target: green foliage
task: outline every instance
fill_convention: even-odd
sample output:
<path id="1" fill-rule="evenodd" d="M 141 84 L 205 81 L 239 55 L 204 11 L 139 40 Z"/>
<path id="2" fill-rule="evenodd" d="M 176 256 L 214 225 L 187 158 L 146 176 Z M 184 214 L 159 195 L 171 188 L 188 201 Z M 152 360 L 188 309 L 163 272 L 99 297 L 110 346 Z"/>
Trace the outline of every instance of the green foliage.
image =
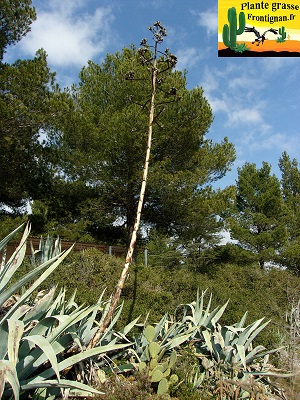
<path id="1" fill-rule="evenodd" d="M 171 369 L 176 367 L 177 353 L 173 349 L 178 348 L 184 349 L 187 344 L 194 353 L 194 360 L 199 359 L 193 365 L 186 377 L 187 382 L 193 385 L 194 390 L 203 390 L 211 393 L 216 396 L 221 393 L 220 398 L 237 399 L 249 399 L 259 393 L 270 394 L 275 387 L 264 378 L 279 374 L 272 373 L 268 359 L 269 354 L 277 353 L 279 349 L 268 350 L 262 345 L 253 345 L 257 337 L 270 321 L 262 323 L 263 319 L 257 320 L 245 327 L 246 312 L 238 322 L 232 325 L 224 325 L 220 322 L 228 303 L 211 310 L 212 296 L 205 307 L 204 303 L 205 291 L 200 295 L 198 290 L 196 301 L 187 304 L 183 304 L 175 310 L 173 318 L 166 314 L 155 326 L 147 325 L 141 334 L 135 336 L 134 343 L 129 352 L 128 368 L 138 365 L 138 371 L 147 371 L 151 382 L 156 385 L 158 394 L 166 393 L 170 388 L 169 384 L 178 382 L 177 374 L 171 374 Z M 119 366 L 120 370 L 124 370 L 124 366 Z"/>
<path id="2" fill-rule="evenodd" d="M 153 228 L 148 236 L 150 241 L 146 245 L 148 253 L 148 264 L 150 267 L 159 266 L 167 268 L 177 267 L 180 262 L 182 258 L 180 251 L 178 251 L 176 242 L 167 236 L 161 233 L 154 229 Z M 143 263 L 144 254 L 142 252 L 138 254 L 138 262 Z"/>
<path id="3" fill-rule="evenodd" d="M 30 30 L 30 26 L 32 22 L 36 19 L 36 12 L 34 7 L 31 7 L 32 1 L 30 0 L 1 0 L 0 17 L 0 63 L 2 62 L 3 56 L 8 45 L 14 44 L 22 39 Z"/>
<path id="4" fill-rule="evenodd" d="M 222 35 L 224 44 L 228 47 L 233 50 L 236 50 L 237 45 L 236 40 L 237 35 L 239 35 L 243 33 L 245 29 L 245 16 L 244 12 L 240 12 L 239 15 L 239 28 L 237 28 L 237 19 L 236 8 L 232 7 L 228 9 L 228 19 L 229 25 L 227 24 L 224 25 Z"/>
<path id="5" fill-rule="evenodd" d="M 39 199 L 42 195 L 46 197 L 51 190 L 52 174 L 54 174 L 51 165 L 54 155 L 49 150 L 49 139 L 53 130 L 57 128 L 56 122 L 59 115 L 64 113 L 68 106 L 67 93 L 60 93 L 59 88 L 54 86 L 54 74 L 50 72 L 47 63 L 47 56 L 44 50 L 39 50 L 33 60 L 19 60 L 11 65 L 5 64 L 0 64 L 0 108 L 1 112 L 0 129 L 2 140 L 0 150 L 0 167 L 1 171 L 0 182 L 1 189 L 0 196 L 0 207 L 6 206 L 14 208 L 24 207 L 29 198 Z M 43 137 L 40 136 L 43 131 Z"/>
<path id="6" fill-rule="evenodd" d="M 81 182 L 94 190 L 95 195 L 87 195 L 79 214 L 77 209 L 73 211 L 73 220 L 81 217 L 93 222 L 94 233 L 99 229 L 112 226 L 115 221 L 123 221 L 129 235 L 135 220 L 145 148 L 147 140 L 148 112 L 148 102 L 151 85 L 149 71 L 140 61 L 140 52 L 132 46 L 114 54 L 108 54 L 101 65 L 91 62 L 80 71 L 80 84 L 71 90 L 75 106 L 61 120 L 60 151 L 68 158 L 62 167 L 73 182 Z M 152 149 L 152 156 L 143 213 L 144 224 L 150 223 L 159 230 L 172 233 L 182 230 L 185 225 L 188 213 L 195 201 L 200 204 L 206 193 L 200 189 L 225 175 L 235 157 L 233 146 L 226 138 L 220 143 L 214 143 L 205 137 L 207 131 L 212 121 L 211 109 L 200 87 L 190 90 L 186 89 L 186 75 L 178 71 L 167 70 L 159 81 L 156 95 L 157 113 L 153 127 L 154 139 Z M 210 199 L 211 214 L 217 212 L 213 207 L 214 201 Z M 126 78 L 129 72 L 135 77 L 133 81 Z M 173 102 L 175 87 L 178 101 Z M 124 238 L 124 228 L 120 229 Z"/>
<path id="7" fill-rule="evenodd" d="M 27 216 L 19 213 L 0 212 L 0 240 L 4 239 L 7 236 L 19 226 L 27 222 Z M 20 231 L 16 233 L 14 237 L 16 240 L 20 240 L 22 236 L 22 232 Z"/>
<path id="8" fill-rule="evenodd" d="M 265 262 L 276 260 L 276 253 L 286 241 L 287 236 L 285 223 L 282 219 L 284 211 L 279 179 L 274 175 L 270 174 L 271 166 L 264 162 L 262 168 L 257 169 L 255 164 L 246 163 L 243 167 L 238 169 L 237 189 L 236 200 L 236 209 L 231 218 L 228 219 L 228 225 L 232 238 L 238 240 L 239 244 L 245 249 L 251 251 L 256 256 L 261 268 L 264 268 Z"/>
<path id="9" fill-rule="evenodd" d="M 154 327 L 148 324 L 144 331 L 144 335 L 148 343 L 145 347 L 142 355 L 141 356 L 141 361 L 144 355 L 145 361 L 139 362 L 138 367 L 139 372 L 146 370 L 152 383 L 157 383 L 157 393 L 160 395 L 169 392 L 170 385 L 176 384 L 178 380 L 178 376 L 175 374 L 171 375 L 171 371 L 174 366 L 176 362 L 177 355 L 175 349 L 171 354 L 166 361 L 165 357 L 162 363 L 161 360 L 164 354 L 164 350 L 159 343 L 154 341 L 154 340 L 157 335 L 157 333 Z"/>
<path id="10" fill-rule="evenodd" d="M 283 152 L 282 156 L 279 160 L 279 166 L 282 175 L 281 180 L 282 193 L 284 204 L 284 211 L 285 211 L 283 219 L 286 225 L 288 234 L 288 239 L 280 255 L 280 263 L 295 273 L 299 275 L 300 269 L 300 193 L 300 172 L 297 160 L 295 159 L 291 160 L 287 153 Z"/>
<path id="11" fill-rule="evenodd" d="M 281 43 L 285 42 L 286 38 L 286 34 L 284 26 L 283 25 L 280 29 L 279 27 L 279 33 L 281 36 L 276 39 L 276 42 Z"/>
<path id="12" fill-rule="evenodd" d="M 166 314 L 161 319 L 155 326 L 147 325 L 141 334 L 135 336 L 133 345 L 130 351 L 130 364 L 141 372 L 145 370 L 148 374 L 151 382 L 155 385 L 158 394 L 167 393 L 178 381 L 178 377 L 172 370 L 175 366 L 177 358 L 176 352 L 174 349 L 179 347 L 195 338 L 199 338 L 205 329 L 211 329 L 215 327 L 227 305 L 210 311 L 211 299 L 206 307 L 204 307 L 204 291 L 200 297 L 198 291 L 196 301 L 192 303 L 180 306 L 175 312 L 173 318 Z"/>
<path id="13" fill-rule="evenodd" d="M 186 265 L 179 264 L 170 269 L 160 266 L 145 267 L 137 264 L 129 274 L 122 292 L 122 298 L 124 302 L 123 311 L 119 321 L 120 325 L 128 322 L 140 315 L 145 318 L 150 310 L 148 322 L 153 325 L 167 312 L 171 313 L 179 304 L 189 303 L 190 293 L 196 293 L 198 288 L 209 288 L 213 295 L 212 305 L 224 304 L 230 297 L 230 301 L 222 318 L 224 324 L 233 324 L 242 318 L 244 310 L 248 310 L 250 322 L 264 317 L 273 320 L 261 334 L 261 343 L 266 347 L 278 347 L 278 331 L 283 333 L 286 326 L 285 315 L 286 311 L 289 307 L 286 289 L 299 297 L 299 279 L 287 271 L 273 269 L 264 271 L 259 268 L 248 259 L 244 265 L 244 251 L 240 249 L 241 253 L 233 253 L 231 257 L 237 254 L 241 262 L 239 266 L 229 262 L 212 263 L 206 267 L 195 268 L 194 264 Z M 71 254 L 61 267 L 56 270 L 42 288 L 46 288 L 50 285 L 66 286 L 70 295 L 77 287 L 77 297 L 79 302 L 93 304 L 106 287 L 107 293 L 113 292 L 123 267 L 123 261 L 94 249 L 90 249 L 83 252 Z"/>
<path id="14" fill-rule="evenodd" d="M 128 346 L 125 336 L 135 323 L 124 328 L 120 334 L 114 334 L 112 329 L 118 317 L 120 310 L 116 314 L 107 330 L 95 348 L 90 350 L 85 350 L 92 336 L 97 328 L 94 324 L 97 312 L 102 311 L 101 319 L 105 317 L 107 307 L 101 297 L 96 305 L 85 307 L 79 306 L 75 303 L 73 295 L 68 302 L 63 289 L 55 297 L 55 288 L 36 294 L 36 298 L 32 298 L 38 287 L 58 266 L 68 254 L 72 248 L 51 258 L 52 253 L 44 251 L 44 259 L 40 261 L 39 265 L 16 281 L 11 283 L 12 279 L 23 262 L 26 249 L 26 243 L 30 230 L 26 228 L 19 246 L 9 260 L 0 266 L 0 363 L 2 373 L 0 379 L 0 394 L 2 399 L 13 397 L 17 400 L 20 395 L 27 396 L 34 393 L 44 396 L 68 389 L 75 390 L 77 395 L 87 395 L 93 393 L 99 393 L 95 389 L 75 380 L 65 378 L 66 372 L 79 363 L 83 366 L 86 360 L 111 351 L 118 352 Z M 0 250 L 3 249 L 19 228 L 0 242 Z M 122 336 L 123 343 L 117 344 Z"/>
<path id="15" fill-rule="evenodd" d="M 2 362 L 8 384 L 5 389 L 11 394 L 10 386 L 16 391 L 36 391 L 36 395 L 42 395 L 43 387 L 48 385 L 75 388 L 80 391 L 89 389 L 73 381 L 72 369 L 81 361 L 79 370 L 89 382 L 87 375 L 100 376 L 100 371 L 114 371 L 122 375 L 130 393 L 139 394 L 142 390 L 138 378 L 147 383 L 158 396 L 162 394 L 175 395 L 197 392 L 205 399 L 209 392 L 217 394 L 221 389 L 228 399 L 249 394 L 268 393 L 270 386 L 263 379 L 268 372 L 269 364 L 261 359 L 269 353 L 261 344 L 256 344 L 257 338 L 271 324 L 262 323 L 261 313 L 273 316 L 278 328 L 283 328 L 284 314 L 281 307 L 286 307 L 285 288 L 297 294 L 297 280 L 286 272 L 273 270 L 268 272 L 252 267 L 246 269 L 228 265 L 224 268 L 215 269 L 212 279 L 179 266 L 176 271 L 157 267 L 142 269 L 136 287 L 143 290 L 135 293 L 137 302 L 148 296 L 149 283 L 156 288 L 157 301 L 169 293 L 168 304 L 159 303 L 160 311 L 165 307 L 175 310 L 173 314 L 167 313 L 159 319 L 154 315 L 155 323 L 149 324 L 149 315 L 141 327 L 135 319 L 116 333 L 113 328 L 121 321 L 121 307 L 117 312 L 95 349 L 84 350 L 97 328 L 93 321 L 100 312 L 100 325 L 110 304 L 103 301 L 103 293 L 96 295 L 94 289 L 89 287 L 92 280 L 87 284 L 82 280 L 92 268 L 95 288 L 99 283 L 96 278 L 104 278 L 112 284 L 119 273 L 116 269 L 118 262 L 116 258 L 93 251 L 78 254 L 74 254 L 70 264 L 65 260 L 59 272 L 61 279 L 65 280 L 63 270 L 83 285 L 78 287 L 79 293 L 90 291 L 90 298 L 99 298 L 97 304 L 85 307 L 76 305 L 73 295 L 67 302 L 64 289 L 54 297 L 54 288 L 38 294 L 36 300 L 29 300 L 29 296 L 58 265 L 63 256 L 59 255 L 28 271 L 23 277 L 2 293 L 3 300 L 10 302 L 2 305 L 2 322 L 0 326 Z M 2 275 L 0 282 L 4 288 L 8 276 L 13 276 L 21 266 L 24 250 L 24 244 L 17 250 L 20 256 L 14 264 L 15 254 L 5 268 L 8 274 Z M 205 300 L 205 292 L 198 291 L 195 302 L 184 302 L 176 307 L 181 298 L 189 299 L 191 293 L 197 285 L 211 286 L 214 296 Z M 10 297 L 30 278 L 34 279 L 37 272 L 43 270 L 42 276 L 18 297 Z M 125 306 L 123 311 L 128 312 L 128 304 L 131 300 L 134 276 L 129 276 L 125 293 Z M 189 347 L 190 367 L 183 370 L 185 347 Z M 244 310 L 248 307 L 253 319 L 248 326 L 244 326 L 245 320 Z M 25 358 L 30 355 L 40 367 L 32 370 Z M 100 389 L 108 388 L 108 393 L 112 378 L 102 378 L 103 384 Z M 109 350 L 114 350 L 111 357 L 113 363 L 107 364 L 108 357 L 94 357 L 107 354 Z M 78 270 L 76 274 L 68 268 L 79 261 Z M 145 308 L 150 309 L 155 305 L 151 296 Z M 44 255 L 49 254 L 50 242 L 44 248 Z M 14 354 L 18 354 L 18 361 L 14 367 Z M 2 248 L 12 235 L 0 243 Z M 15 342 L 14 353 L 9 350 Z M 19 306 L 26 306 L 22 314 Z M 131 338 L 129 343 L 129 333 L 134 328 Z M 65 351 L 69 352 L 67 359 L 63 355 Z M 27 232 L 21 242 L 25 244 Z M 61 372 L 69 370 L 66 376 Z M 97 265 L 98 273 L 93 270 Z"/>
<path id="16" fill-rule="evenodd" d="M 92 188 L 88 188 L 80 182 L 67 182 L 63 183 L 60 179 L 54 179 L 51 184 L 52 192 L 51 197 L 33 201 L 32 206 L 32 213 L 29 217 L 33 228 L 32 230 L 35 235 L 45 234 L 51 231 L 52 234 L 71 241 L 80 241 L 92 243 L 95 237 L 99 240 L 108 241 L 109 244 L 113 244 L 115 241 L 108 231 L 105 239 L 101 233 L 101 229 L 100 225 L 95 233 L 93 226 L 96 225 L 97 221 L 92 222 L 89 216 L 89 210 L 90 202 L 86 201 L 87 196 L 93 197 L 95 195 Z M 78 215 L 75 221 L 74 215 Z M 84 206 L 85 212 L 82 211 Z"/>

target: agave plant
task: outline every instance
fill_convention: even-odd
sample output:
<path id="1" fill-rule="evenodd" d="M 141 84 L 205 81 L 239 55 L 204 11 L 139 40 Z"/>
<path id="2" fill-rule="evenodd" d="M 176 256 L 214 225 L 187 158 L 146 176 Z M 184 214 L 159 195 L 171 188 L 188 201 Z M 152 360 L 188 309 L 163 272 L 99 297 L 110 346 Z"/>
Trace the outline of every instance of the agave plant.
<path id="1" fill-rule="evenodd" d="M 130 324 L 119 333 L 114 333 L 112 329 L 118 317 L 120 310 L 114 317 L 105 334 L 93 349 L 85 350 L 86 346 L 96 328 L 94 321 L 99 310 L 103 319 L 109 304 L 103 301 L 103 294 L 97 304 L 88 307 L 78 306 L 74 301 L 75 294 L 67 302 L 63 288 L 55 298 L 55 288 L 39 293 L 33 300 L 32 298 L 38 287 L 61 263 L 69 253 L 71 249 L 59 254 L 48 253 L 51 258 L 45 257 L 39 265 L 31 270 L 15 283 L 10 284 L 14 275 L 24 260 L 27 240 L 30 230 L 29 226 L 26 226 L 21 242 L 12 256 L 3 264 L 0 273 L 0 397 L 4 399 L 13 397 L 18 400 L 21 395 L 28 397 L 29 393 L 43 394 L 44 398 L 51 393 L 57 393 L 57 390 L 73 392 L 77 394 L 90 394 L 99 392 L 88 385 L 74 380 L 66 379 L 66 375 L 71 368 L 85 360 L 105 355 L 109 352 L 118 352 L 129 346 L 129 342 L 125 336 L 135 322 Z M 8 242 L 21 227 L 19 227 L 7 237 L 0 242 L 0 252 Z M 19 294 L 22 287 L 22 294 Z"/>
<path id="2" fill-rule="evenodd" d="M 61 242 L 59 238 L 59 236 L 54 242 L 53 238 L 48 235 L 46 239 L 45 240 L 41 237 L 38 250 L 35 250 L 33 246 L 32 242 L 30 243 L 31 249 L 31 264 L 35 267 L 54 257 L 62 252 L 61 247 Z"/>
<path id="3" fill-rule="evenodd" d="M 198 387 L 203 386 L 209 386 L 212 392 L 222 392 L 222 397 L 238 399 L 250 399 L 260 395 L 258 398 L 267 399 L 267 397 L 275 387 L 270 385 L 266 378 L 279 375 L 272 372 L 268 363 L 269 355 L 279 351 L 281 348 L 268 350 L 263 346 L 259 345 L 254 347 L 253 342 L 270 321 L 263 322 L 264 318 L 260 319 L 245 327 L 244 326 L 247 315 L 247 311 L 240 321 L 232 326 L 222 326 L 218 324 L 212 329 L 206 329 L 202 331 L 202 338 L 194 342 L 195 354 L 199 357 L 200 365 L 193 378 L 193 384 Z M 292 376 L 289 374 L 280 374 L 281 377 Z"/>
<path id="4" fill-rule="evenodd" d="M 218 307 L 211 311 L 210 310 L 212 298 L 210 297 L 207 307 L 204 306 L 205 290 L 201 294 L 197 291 L 196 301 L 189 304 L 182 304 L 176 308 L 174 315 L 165 314 L 157 324 L 151 325 L 147 325 L 147 317 L 141 326 L 142 331 L 134 336 L 132 345 L 127 350 L 127 363 L 122 365 L 118 364 L 118 372 L 131 371 L 142 371 L 147 370 L 151 381 L 157 386 L 157 392 L 161 394 L 169 391 L 169 386 L 177 382 L 177 375 L 171 372 L 175 364 L 176 356 L 176 349 L 195 341 L 195 338 L 203 337 L 201 333 L 207 329 L 214 328 L 225 310 L 227 303 L 222 307 Z"/>
<path id="5" fill-rule="evenodd" d="M 204 305 L 204 301 L 206 290 L 202 291 L 201 295 L 198 288 L 196 299 L 194 302 L 187 304 L 183 304 L 179 305 L 175 311 L 175 319 L 178 319 L 178 315 L 181 310 L 181 317 L 179 316 L 183 325 L 184 323 L 189 330 L 193 326 L 195 335 L 201 335 L 201 332 L 215 328 L 217 323 L 223 314 L 228 304 L 228 301 L 221 307 L 217 306 L 214 310 L 210 311 L 212 300 L 212 296 L 211 294 L 208 303 L 206 307 Z"/>

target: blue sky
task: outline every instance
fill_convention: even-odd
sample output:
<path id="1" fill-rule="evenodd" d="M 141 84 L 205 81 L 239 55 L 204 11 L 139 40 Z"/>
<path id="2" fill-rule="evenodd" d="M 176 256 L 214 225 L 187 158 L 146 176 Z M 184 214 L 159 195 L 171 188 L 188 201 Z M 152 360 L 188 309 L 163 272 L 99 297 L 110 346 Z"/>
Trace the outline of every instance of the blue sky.
<path id="1" fill-rule="evenodd" d="M 187 70 L 188 89 L 201 85 L 213 111 L 214 119 L 207 136 L 214 141 L 220 142 L 226 135 L 236 148 L 237 158 L 232 170 L 219 182 L 220 188 L 235 183 L 237 168 L 247 162 L 256 163 L 259 168 L 263 160 L 271 164 L 274 173 L 278 174 L 278 160 L 284 150 L 292 157 L 300 161 L 300 58 L 217 58 L 217 0 L 147 0 L 102 0 L 32 0 L 37 12 L 37 21 L 32 24 L 31 32 L 17 45 L 8 49 L 3 61 L 12 62 L 18 58 L 32 58 L 39 48 L 44 48 L 48 54 L 48 62 L 51 70 L 57 72 L 57 81 L 63 87 L 77 82 L 80 69 L 90 60 L 101 63 L 107 53 L 114 53 L 131 44 L 139 45 L 141 39 L 145 37 L 150 38 L 148 27 L 158 20 L 166 27 L 168 36 L 163 43 L 178 57 L 178 69 Z"/>

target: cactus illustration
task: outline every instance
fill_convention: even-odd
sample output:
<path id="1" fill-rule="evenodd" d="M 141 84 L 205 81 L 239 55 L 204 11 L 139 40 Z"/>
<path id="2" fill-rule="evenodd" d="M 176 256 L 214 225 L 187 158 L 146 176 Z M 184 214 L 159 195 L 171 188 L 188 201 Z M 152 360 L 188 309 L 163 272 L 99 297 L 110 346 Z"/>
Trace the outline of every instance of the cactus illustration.
<path id="1" fill-rule="evenodd" d="M 284 26 L 283 25 L 280 29 L 279 27 L 279 33 L 281 36 L 282 37 L 278 37 L 276 41 L 280 43 L 284 42 L 286 39 L 287 34 L 286 34 Z"/>
<path id="2" fill-rule="evenodd" d="M 246 23 L 245 16 L 244 12 L 240 12 L 239 15 L 239 26 L 237 29 L 237 15 L 235 7 L 233 7 L 228 9 L 228 19 L 229 25 L 227 24 L 226 23 L 223 27 L 223 31 L 222 35 L 224 44 L 228 47 L 233 50 L 235 49 L 237 45 L 236 41 L 237 35 L 241 35 L 244 32 Z"/>

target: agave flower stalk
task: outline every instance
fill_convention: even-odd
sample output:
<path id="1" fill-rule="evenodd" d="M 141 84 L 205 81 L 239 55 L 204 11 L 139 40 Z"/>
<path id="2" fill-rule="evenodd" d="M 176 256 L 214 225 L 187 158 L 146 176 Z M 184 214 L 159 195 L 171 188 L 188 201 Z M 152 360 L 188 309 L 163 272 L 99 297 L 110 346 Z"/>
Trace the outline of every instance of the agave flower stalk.
<path id="1" fill-rule="evenodd" d="M 137 238 L 137 234 L 139 229 L 145 194 L 148 175 L 152 141 L 153 125 L 155 118 L 155 99 L 157 84 L 157 76 L 161 71 L 157 68 L 159 50 L 158 52 L 158 45 L 162 43 L 166 33 L 165 28 L 157 20 L 149 30 L 153 33 L 154 45 L 153 57 L 149 61 L 146 57 L 146 53 L 149 48 L 147 45 L 147 40 L 143 39 L 141 43 L 142 47 L 140 51 L 142 62 L 147 65 L 151 64 L 152 75 L 151 73 L 152 86 L 149 113 L 148 136 L 146 152 L 141 186 L 136 217 L 123 269 L 115 290 L 111 303 L 110 308 L 99 329 L 94 336 L 89 344 L 88 348 L 93 348 L 97 343 L 113 317 L 114 312 L 118 304 L 127 274 L 130 266 L 132 262 L 133 254 Z M 169 53 L 167 49 L 165 53 L 167 65 L 166 70 L 174 67 L 177 60 L 175 56 Z M 127 73 L 127 79 L 134 80 L 134 72 Z"/>

